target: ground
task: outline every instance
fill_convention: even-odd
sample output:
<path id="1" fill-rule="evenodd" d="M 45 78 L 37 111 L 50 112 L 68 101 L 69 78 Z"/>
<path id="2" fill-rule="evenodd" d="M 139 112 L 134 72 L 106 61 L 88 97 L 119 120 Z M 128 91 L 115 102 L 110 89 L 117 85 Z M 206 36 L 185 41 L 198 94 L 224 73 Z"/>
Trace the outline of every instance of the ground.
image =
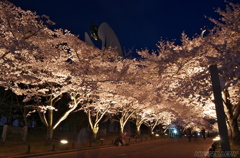
<path id="1" fill-rule="evenodd" d="M 28 136 L 27 138 L 27 142 L 24 143 L 20 138 L 8 138 L 6 142 L 0 144 L 0 158 L 5 157 L 30 156 L 28 155 L 43 153 L 48 153 L 65 152 L 71 150 L 77 150 L 81 147 L 82 148 L 87 148 L 89 149 L 99 147 L 113 146 L 113 142 L 118 135 L 119 134 L 107 134 L 107 136 L 102 139 L 98 139 L 90 144 L 89 142 L 85 142 L 80 145 L 78 140 L 77 139 L 77 134 L 62 131 L 60 132 L 56 132 L 54 136 L 54 138 L 51 144 L 46 144 L 45 141 L 45 132 L 40 130 L 38 131 L 30 131 Z M 149 135 L 145 135 L 141 138 L 130 138 L 130 143 L 139 143 L 142 141 L 148 141 L 151 139 L 169 139 L 167 138 L 161 138 L 155 137 L 151 138 Z M 232 145 L 231 146 L 231 150 L 236 151 L 240 151 L 240 146 Z M 69 141 L 67 145 L 64 145 L 60 143 L 61 138 L 62 139 L 66 139 Z M 126 143 L 128 143 L 129 142 L 128 138 L 125 139 Z M 237 158 L 240 158 L 240 154 L 238 154 Z"/>

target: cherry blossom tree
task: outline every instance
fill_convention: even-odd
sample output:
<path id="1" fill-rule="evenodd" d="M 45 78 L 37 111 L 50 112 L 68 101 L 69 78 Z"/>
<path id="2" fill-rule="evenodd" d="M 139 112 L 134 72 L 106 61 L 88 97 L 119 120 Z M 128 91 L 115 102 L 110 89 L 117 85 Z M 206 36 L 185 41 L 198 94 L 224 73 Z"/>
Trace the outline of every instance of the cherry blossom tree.
<path id="1" fill-rule="evenodd" d="M 86 101 L 85 99 L 85 103 L 83 103 L 81 108 L 78 110 L 82 110 L 87 114 L 89 123 L 93 134 L 93 138 L 96 140 L 99 129 L 99 124 L 100 122 L 103 118 L 109 111 L 114 105 L 114 101 L 113 103 L 112 100 L 108 100 L 108 98 L 105 93 L 104 96 L 104 97 L 101 95 L 93 95 L 88 97 Z"/>
<path id="2" fill-rule="evenodd" d="M 6 1 L 2 1 L 0 4 L 1 17 L 0 22 L 1 32 L 0 30 L 1 38 L 1 46 L 0 50 L 1 54 L 0 61 L 1 59 L 1 87 L 9 88 L 18 95 L 25 95 L 29 94 L 26 99 L 31 97 L 35 95 L 34 91 L 40 93 L 45 93 L 46 89 L 37 87 L 36 85 L 41 85 L 45 84 L 46 79 L 42 80 L 48 73 L 50 74 L 51 70 L 44 69 L 46 68 L 57 69 L 54 64 L 50 66 L 51 61 L 57 61 L 56 58 L 59 57 L 59 49 L 55 47 L 60 44 L 54 40 L 54 32 L 47 28 L 46 24 L 53 24 L 46 16 L 41 17 L 30 11 L 24 11 L 16 7 L 12 4 Z M 49 74 L 49 80 L 46 82 L 54 85 Z M 58 76 L 58 81 L 65 80 Z M 46 18 L 45 23 L 40 18 Z M 26 87 L 28 87 L 28 91 L 23 92 Z M 49 61 L 44 63 L 44 60 L 49 59 L 51 57 Z M 65 52 L 65 57 L 62 56 L 65 60 L 67 56 Z M 53 80 L 57 79 L 56 76 Z M 41 70 L 38 68 L 42 68 Z"/>
<path id="3" fill-rule="evenodd" d="M 34 109 L 38 112 L 41 119 L 47 128 L 47 141 L 51 141 L 53 135 L 53 131 L 86 97 L 90 95 L 92 91 L 96 90 L 96 85 L 100 77 L 104 78 L 106 72 L 110 71 L 113 65 L 114 51 L 108 50 L 101 51 L 101 50 L 88 46 L 83 42 L 79 40 L 77 36 L 73 35 L 69 31 L 60 29 L 53 31 L 47 28 L 44 21 L 40 21 L 40 17 L 30 11 L 24 11 L 10 3 L 6 1 L 1 2 L 1 41 L 4 45 L 1 46 L 1 67 L 2 71 L 1 80 L 1 85 L 12 90 L 18 95 L 25 95 L 24 103 L 25 102 L 33 103 L 27 106 Z M 53 124 L 53 114 L 56 110 L 55 105 L 61 98 L 64 93 L 68 95 L 71 101 L 68 105 L 69 109 Z M 46 22 L 50 21 L 48 18 Z"/>
<path id="4" fill-rule="evenodd" d="M 123 134 L 124 132 L 124 128 L 126 124 L 137 109 L 137 103 L 135 99 L 131 98 L 127 98 L 123 96 L 115 95 L 113 99 L 114 99 L 114 102 L 116 102 L 114 108 L 111 108 L 109 111 L 110 115 L 111 114 L 115 116 L 111 119 L 114 121 L 118 121 L 120 125 L 120 133 Z"/>
<path id="5" fill-rule="evenodd" d="M 140 108 L 133 114 L 132 119 L 135 120 L 136 128 L 136 133 L 139 137 L 141 135 L 141 131 L 140 129 L 142 124 L 148 120 L 148 118 L 150 110 L 146 109 L 148 108 L 140 109 Z"/>
<path id="6" fill-rule="evenodd" d="M 87 68 L 88 75 L 92 74 L 91 75 L 91 83 L 96 83 L 97 87 L 93 93 L 89 96 L 81 106 L 80 110 L 84 110 L 88 117 L 89 123 L 93 133 L 95 139 L 99 128 L 99 123 L 104 116 L 104 115 L 108 115 L 116 112 L 116 108 L 118 109 L 121 104 L 121 96 L 117 97 L 114 95 L 122 93 L 121 89 L 119 89 L 119 83 L 123 83 L 129 80 L 129 75 L 132 80 L 136 72 L 134 72 L 136 65 L 135 61 L 126 59 L 122 60 L 120 57 L 116 56 L 113 51 L 107 52 L 111 53 L 108 56 L 106 52 L 101 56 L 101 60 L 108 60 L 100 63 L 97 59 L 90 65 L 95 68 Z M 126 121 L 122 121 L 122 129 L 127 122 Z M 91 61 L 97 57 L 99 57 L 97 54 L 96 57 L 91 57 Z M 104 59 L 103 55 L 107 55 L 106 58 Z M 93 72 L 90 71 L 93 70 Z"/>
<path id="7" fill-rule="evenodd" d="M 103 50 L 88 46 L 75 35 L 71 34 L 70 31 L 61 29 L 51 30 L 47 26 L 54 24 L 47 16 L 39 16 L 35 13 L 23 10 L 6 1 L 0 1 L 0 61 L 1 65 L 0 86 L 11 90 L 18 95 L 25 96 L 24 102 L 29 103 L 28 107 L 39 113 L 40 118 L 47 128 L 47 141 L 52 139 L 54 129 L 74 111 L 80 109 L 87 113 L 90 126 L 95 136 L 97 135 L 99 121 L 107 114 L 115 115 L 120 123 L 121 134 L 125 125 L 130 118 L 135 119 L 138 134 L 140 134 L 140 127 L 143 122 L 153 130 L 159 124 L 169 125 L 174 119 L 188 127 L 209 126 L 204 118 L 216 119 L 213 105 L 214 101 L 209 71 L 209 65 L 218 64 L 227 123 L 231 135 L 235 138 L 240 135 L 237 124 L 237 119 L 240 113 L 239 103 L 240 95 L 239 39 L 240 35 L 239 26 L 240 8 L 238 4 L 229 3 L 225 11 L 218 9 L 217 12 L 223 17 L 219 20 L 209 19 L 217 26 L 210 30 L 203 30 L 201 35 L 190 38 L 183 33 L 181 39 L 183 44 L 179 45 L 169 41 L 160 41 L 158 45 L 158 52 L 150 52 L 146 50 L 139 51 L 140 59 L 123 59 L 117 55 L 116 50 L 110 48 Z M 53 115 L 57 110 L 56 105 L 63 95 L 69 97 L 68 108 L 57 120 Z"/>
<path id="8" fill-rule="evenodd" d="M 156 110 L 152 111 L 148 117 L 148 119 L 144 121 L 144 124 L 149 127 L 151 134 L 151 136 L 154 132 L 155 127 L 160 124 L 167 126 L 171 124 L 173 119 L 175 119 L 173 114 L 170 112 L 164 110 L 162 111 L 154 111 Z"/>
<path id="9" fill-rule="evenodd" d="M 213 30 L 208 30 L 208 34 L 205 35 L 205 30 L 199 35 L 190 39 L 184 33 L 182 36 L 182 45 L 176 45 L 172 42 L 164 41 L 159 42 L 159 52 L 150 54 L 146 51 L 138 52 L 146 60 L 143 60 L 143 64 L 152 69 L 164 79 L 162 83 L 166 82 L 168 86 L 161 86 L 161 89 L 168 93 L 167 98 L 172 98 L 174 95 L 177 100 L 183 104 L 189 104 L 196 107 L 207 106 L 213 101 L 212 96 L 212 90 L 209 71 L 209 65 L 214 64 L 218 64 L 223 96 L 223 100 L 228 121 L 227 121 L 229 129 L 234 137 L 238 136 L 239 131 L 237 127 L 237 118 L 239 115 L 239 87 L 239 57 L 238 55 L 239 49 L 238 45 L 239 41 L 238 20 L 239 16 L 239 5 L 230 3 L 227 7 L 226 11 L 218 10 L 216 11 L 223 17 L 219 20 L 209 19 L 217 25 Z"/>
<path id="10" fill-rule="evenodd" d="M 239 63 L 240 59 L 239 54 L 240 47 L 239 49 L 240 34 L 239 29 L 240 29 L 239 25 L 240 5 L 238 4 L 229 3 L 225 10 L 218 9 L 217 11 L 222 17 L 219 21 L 211 18 L 209 19 L 217 25 L 210 34 L 210 36 L 206 39 L 212 50 L 216 52 L 216 56 L 211 57 L 208 62 L 213 62 L 217 64 L 219 69 L 219 73 L 221 82 L 222 94 L 223 101 L 225 108 L 225 113 L 227 117 L 227 124 L 229 127 L 232 136 L 236 138 L 238 137 L 239 142 L 240 135 L 237 122 L 240 112 L 240 102 L 239 89 L 240 67 Z"/>
<path id="11" fill-rule="evenodd" d="M 211 89 L 211 84 L 209 84 L 208 70 L 208 66 L 212 64 L 218 65 L 222 91 L 222 96 L 227 120 L 227 124 L 229 128 L 229 133 L 234 139 L 239 135 L 239 131 L 237 123 L 237 119 L 239 115 L 239 79 L 239 30 L 238 32 L 239 27 L 238 23 L 239 13 L 240 12 L 238 4 L 229 3 L 227 6 L 225 11 L 218 9 L 217 12 L 223 17 L 219 20 L 209 19 L 217 25 L 213 30 L 209 30 L 209 34 L 204 37 L 198 37 L 192 40 L 184 40 L 186 41 L 185 45 L 189 45 L 191 43 L 201 43 L 198 47 L 193 47 L 194 51 L 203 52 L 205 55 L 201 57 L 203 62 L 201 64 L 201 72 L 195 72 L 191 78 L 193 79 L 193 87 L 199 91 L 198 94 L 201 94 L 199 100 L 210 103 L 209 99 L 210 100 L 214 101 L 214 98 L 212 98 Z M 195 93 L 191 93 L 196 96 L 196 90 Z M 203 87 L 205 88 L 200 88 L 200 86 Z"/>
<path id="12" fill-rule="evenodd" d="M 137 101 L 138 99 L 138 107 L 136 111 L 131 117 L 131 119 L 135 121 L 137 135 L 140 136 L 141 132 L 140 129 L 141 125 L 149 119 L 150 114 L 154 108 L 155 111 L 157 111 L 157 109 L 156 104 L 160 104 L 162 102 L 162 98 L 160 96 L 160 99 L 157 90 L 154 86 L 154 83 L 149 77 L 148 82 L 152 82 L 151 83 L 139 82 L 130 90 L 131 94 L 127 94 L 135 98 Z M 161 107 L 165 107 L 164 105 Z"/>

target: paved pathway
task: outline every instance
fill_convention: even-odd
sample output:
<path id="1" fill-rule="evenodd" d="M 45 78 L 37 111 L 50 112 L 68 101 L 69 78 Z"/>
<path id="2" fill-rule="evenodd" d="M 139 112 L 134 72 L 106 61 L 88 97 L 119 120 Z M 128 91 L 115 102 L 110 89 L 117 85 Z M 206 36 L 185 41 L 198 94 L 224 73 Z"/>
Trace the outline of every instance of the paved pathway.
<path id="1" fill-rule="evenodd" d="M 133 144 L 128 145 L 130 146 L 122 146 L 118 147 L 114 146 L 104 148 L 87 150 L 82 150 L 74 152 L 57 154 L 51 155 L 42 156 L 40 157 L 49 158 L 103 158 L 116 158 L 120 157 L 127 158 L 195 158 L 205 158 L 204 154 L 200 154 L 203 153 L 207 153 L 212 143 L 212 141 L 210 138 L 206 140 L 199 138 L 195 140 L 194 139 L 190 142 L 185 138 L 171 138 L 169 139 L 160 139 L 149 141 Z"/>

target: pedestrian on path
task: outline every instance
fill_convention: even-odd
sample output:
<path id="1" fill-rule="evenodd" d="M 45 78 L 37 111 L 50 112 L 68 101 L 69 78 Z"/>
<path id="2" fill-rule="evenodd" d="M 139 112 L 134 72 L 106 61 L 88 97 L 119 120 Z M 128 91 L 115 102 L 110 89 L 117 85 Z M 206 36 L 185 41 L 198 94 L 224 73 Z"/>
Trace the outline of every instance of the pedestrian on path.
<path id="1" fill-rule="evenodd" d="M 120 137 L 117 137 L 114 143 L 114 145 L 119 146 L 124 146 L 125 145 L 125 141 L 123 140 L 122 136 L 118 136 Z"/>

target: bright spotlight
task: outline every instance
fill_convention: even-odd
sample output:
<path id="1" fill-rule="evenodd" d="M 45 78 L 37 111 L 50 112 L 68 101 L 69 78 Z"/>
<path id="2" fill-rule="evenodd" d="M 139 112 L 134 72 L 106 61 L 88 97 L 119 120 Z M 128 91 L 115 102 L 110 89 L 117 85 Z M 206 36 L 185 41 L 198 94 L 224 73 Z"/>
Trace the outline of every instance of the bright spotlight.
<path id="1" fill-rule="evenodd" d="M 66 140 L 61 140 L 60 143 L 63 144 L 67 144 L 69 142 Z"/>
<path id="2" fill-rule="evenodd" d="M 177 130 L 175 128 L 173 132 L 175 134 L 177 134 Z"/>

